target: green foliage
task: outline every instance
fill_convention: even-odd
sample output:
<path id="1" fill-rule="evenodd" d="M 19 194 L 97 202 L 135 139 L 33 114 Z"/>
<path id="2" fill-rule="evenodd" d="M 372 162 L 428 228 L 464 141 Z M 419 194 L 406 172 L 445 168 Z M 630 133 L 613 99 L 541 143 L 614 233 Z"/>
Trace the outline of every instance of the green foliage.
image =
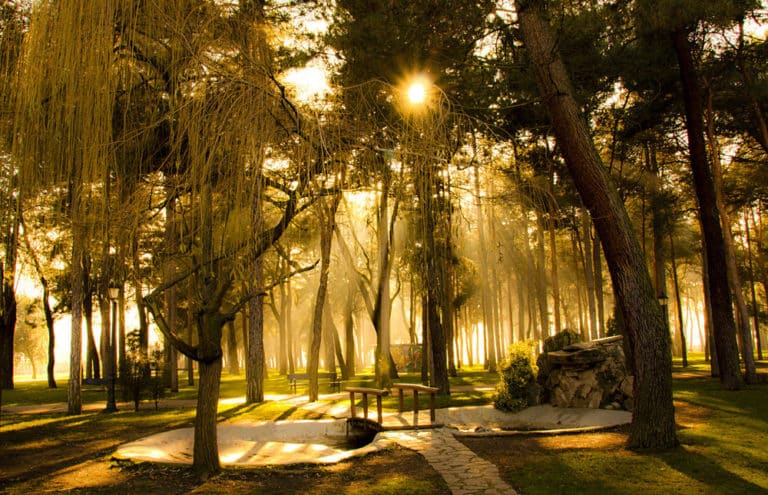
<path id="1" fill-rule="evenodd" d="M 494 407 L 500 410 L 515 412 L 523 409 L 534 403 L 537 368 L 534 364 L 533 347 L 530 342 L 515 343 L 509 347 L 508 354 L 499 367 L 499 375 L 501 380 L 497 386 L 496 393 L 494 397 Z"/>

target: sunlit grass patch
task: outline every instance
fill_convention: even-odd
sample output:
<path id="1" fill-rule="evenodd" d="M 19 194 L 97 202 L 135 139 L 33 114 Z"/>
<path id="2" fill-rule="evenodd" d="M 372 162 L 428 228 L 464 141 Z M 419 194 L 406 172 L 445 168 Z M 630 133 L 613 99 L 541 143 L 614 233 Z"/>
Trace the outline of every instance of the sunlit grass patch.
<path id="1" fill-rule="evenodd" d="M 58 380 L 58 387 L 54 389 L 48 388 L 46 380 L 37 380 L 23 381 L 17 380 L 14 384 L 14 389 L 2 391 L 2 406 L 35 405 L 57 403 L 63 403 L 67 401 L 67 381 Z M 106 390 L 104 386 L 96 385 L 82 385 L 82 398 L 83 402 L 96 402 L 102 400 L 106 400 Z"/>

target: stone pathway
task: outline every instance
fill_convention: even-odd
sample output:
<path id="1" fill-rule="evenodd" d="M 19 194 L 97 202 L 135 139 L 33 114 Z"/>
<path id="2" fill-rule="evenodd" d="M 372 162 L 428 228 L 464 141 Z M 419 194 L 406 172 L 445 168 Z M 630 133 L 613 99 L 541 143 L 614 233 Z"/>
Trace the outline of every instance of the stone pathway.
<path id="1" fill-rule="evenodd" d="M 388 431 L 381 434 L 387 438 L 419 453 L 431 464 L 446 481 L 454 495 L 516 495 L 516 491 L 512 487 L 502 480 L 495 465 L 482 459 L 454 438 L 450 430 L 443 428 L 430 430 L 420 430 Z"/>

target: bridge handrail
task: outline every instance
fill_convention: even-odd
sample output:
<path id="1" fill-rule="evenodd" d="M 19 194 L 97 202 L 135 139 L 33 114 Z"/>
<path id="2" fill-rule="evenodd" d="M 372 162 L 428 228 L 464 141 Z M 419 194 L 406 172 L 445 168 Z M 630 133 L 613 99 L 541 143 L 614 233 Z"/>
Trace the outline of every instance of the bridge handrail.
<path id="1" fill-rule="evenodd" d="M 398 390 L 398 399 L 399 413 L 402 414 L 404 409 L 403 392 L 405 390 L 410 390 L 413 392 L 414 412 L 414 426 L 418 426 L 418 421 L 419 405 L 418 396 L 419 392 L 430 393 L 430 419 L 431 423 L 436 423 L 435 404 L 435 395 L 439 390 L 439 388 L 426 386 L 421 384 L 409 383 L 396 383 L 391 386 Z"/>
<path id="2" fill-rule="evenodd" d="M 368 395 L 375 395 L 377 399 L 377 419 L 379 424 L 382 424 L 383 420 L 382 405 L 382 397 L 390 394 L 389 390 L 364 387 L 346 387 L 345 391 L 349 392 L 350 396 L 350 414 L 351 418 L 356 418 L 356 413 L 355 394 L 359 393 L 363 395 L 363 400 L 364 418 L 368 420 Z"/>

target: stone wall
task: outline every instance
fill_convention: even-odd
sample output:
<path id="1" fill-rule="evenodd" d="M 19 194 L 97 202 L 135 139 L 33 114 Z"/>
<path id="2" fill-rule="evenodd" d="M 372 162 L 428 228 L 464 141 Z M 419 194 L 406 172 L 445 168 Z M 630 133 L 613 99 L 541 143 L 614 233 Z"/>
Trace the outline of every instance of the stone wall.
<path id="1" fill-rule="evenodd" d="M 567 345 L 560 351 L 544 352 L 539 359 L 539 375 L 537 380 L 542 389 L 541 402 L 548 402 L 557 407 L 607 408 L 633 410 L 632 395 L 633 379 L 626 365 L 621 335 L 587 342 L 578 342 Z"/>

